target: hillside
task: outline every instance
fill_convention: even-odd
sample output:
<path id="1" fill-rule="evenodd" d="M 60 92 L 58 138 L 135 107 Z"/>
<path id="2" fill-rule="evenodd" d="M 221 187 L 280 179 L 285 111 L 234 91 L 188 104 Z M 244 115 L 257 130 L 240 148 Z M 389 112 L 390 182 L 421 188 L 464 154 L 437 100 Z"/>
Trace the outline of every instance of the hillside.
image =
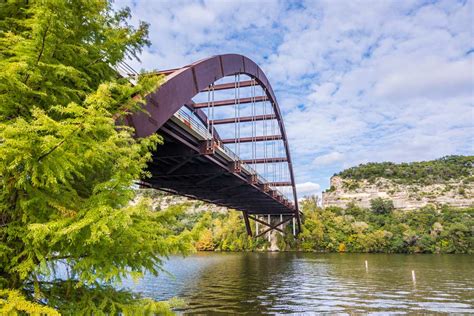
<path id="1" fill-rule="evenodd" d="M 331 187 L 323 193 L 323 206 L 339 206 L 344 207 L 352 202 L 362 207 L 369 207 L 372 199 L 380 197 L 392 200 L 397 209 L 413 209 L 425 206 L 430 204 L 436 206 L 446 205 L 458 207 L 467 207 L 474 204 L 474 156 L 447 156 L 442 158 L 430 161 L 395 164 L 390 162 L 364 164 L 347 169 L 334 175 L 331 179 Z"/>

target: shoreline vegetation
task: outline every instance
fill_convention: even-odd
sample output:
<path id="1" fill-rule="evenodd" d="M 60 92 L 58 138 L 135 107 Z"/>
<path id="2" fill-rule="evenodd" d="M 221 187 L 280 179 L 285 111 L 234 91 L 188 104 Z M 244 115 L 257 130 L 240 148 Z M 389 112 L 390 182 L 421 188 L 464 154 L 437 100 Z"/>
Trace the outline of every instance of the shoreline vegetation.
<path id="1" fill-rule="evenodd" d="M 277 244 L 280 251 L 349 252 L 360 253 L 474 253 L 474 205 L 464 208 L 432 204 L 410 210 L 395 209 L 393 200 L 381 197 L 372 199 L 368 208 L 361 207 L 356 201 L 348 203 L 345 207 L 333 206 L 319 207 L 317 197 L 308 197 L 299 204 L 303 213 L 302 232 L 297 240 L 293 239 L 291 226 L 287 224 L 285 236 L 276 232 Z M 474 180 L 474 156 L 452 155 L 429 161 L 396 164 L 389 162 L 363 164 L 344 170 L 334 175 L 353 181 L 387 179 L 403 184 L 415 184 L 420 185 L 445 184 L 455 180 L 466 186 Z M 265 235 L 255 239 L 247 236 L 245 227 L 238 211 L 213 212 L 210 205 L 211 212 L 188 214 L 182 220 L 187 228 L 193 232 L 195 249 L 202 251 L 267 251 L 271 246 Z M 255 222 L 251 221 L 251 227 L 255 228 Z"/>
<path id="2" fill-rule="evenodd" d="M 474 253 L 474 239 L 472 231 L 474 224 L 474 207 L 460 209 L 446 206 L 439 209 L 427 207 L 411 211 L 395 211 L 390 201 L 381 199 L 373 201 L 371 209 L 365 209 L 352 204 L 346 208 L 330 207 L 323 209 L 317 206 L 316 199 L 309 198 L 302 202 L 303 220 L 301 233 L 298 239 L 293 239 L 291 225 L 286 226 L 284 236 L 276 232 L 277 244 L 280 251 L 329 252 L 378 253 L 404 253 L 408 254 L 421 253 L 463 253 L 470 254 Z M 247 236 L 240 212 L 230 211 L 226 213 L 200 212 L 192 215 L 186 214 L 180 215 L 178 231 L 186 227 L 191 229 L 196 250 L 201 251 L 268 251 L 270 244 L 266 237 L 252 238 Z"/>

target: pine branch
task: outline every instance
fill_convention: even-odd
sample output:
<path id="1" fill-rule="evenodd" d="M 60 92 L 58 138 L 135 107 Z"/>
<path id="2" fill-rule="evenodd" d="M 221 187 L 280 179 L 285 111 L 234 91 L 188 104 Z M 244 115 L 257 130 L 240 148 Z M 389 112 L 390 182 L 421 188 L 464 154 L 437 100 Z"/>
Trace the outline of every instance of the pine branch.
<path id="1" fill-rule="evenodd" d="M 62 140 L 56 145 L 51 148 L 46 152 L 40 156 L 37 160 L 39 162 L 47 156 L 49 155 L 57 149 L 66 142 L 67 139 L 75 133 L 80 130 L 83 124 L 80 124 L 78 128 L 72 132 L 66 137 Z"/>
<path id="2" fill-rule="evenodd" d="M 42 56 L 44 52 L 46 40 L 47 35 L 50 27 L 51 21 L 49 18 L 47 25 L 47 26 L 42 36 L 42 39 L 41 48 L 35 63 L 35 67 L 37 67 Z M 24 83 L 25 85 L 28 81 L 30 77 L 30 73 L 28 73 L 24 81 Z"/>
<path id="3" fill-rule="evenodd" d="M 44 158 L 60 147 L 61 145 L 65 143 L 66 139 L 65 137 L 64 139 L 60 141 L 60 142 L 45 153 L 40 156 L 37 160 L 39 162 Z"/>

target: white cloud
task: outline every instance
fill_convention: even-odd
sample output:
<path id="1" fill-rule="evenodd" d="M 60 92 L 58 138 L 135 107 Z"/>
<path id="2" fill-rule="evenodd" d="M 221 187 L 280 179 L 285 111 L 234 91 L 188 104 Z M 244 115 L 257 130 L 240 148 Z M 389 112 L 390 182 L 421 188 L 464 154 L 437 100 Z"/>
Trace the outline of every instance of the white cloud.
<path id="1" fill-rule="evenodd" d="M 191 1 L 141 1 L 123 0 L 116 2 L 116 6 L 130 5 L 134 18 L 150 22 L 150 37 L 154 45 L 142 54 L 143 68 L 174 68 L 211 55 L 233 52 L 246 55 L 257 62 L 264 70 L 273 86 L 283 111 L 297 179 L 304 186 L 321 184 L 327 186 L 329 176 L 338 171 L 333 169 L 339 165 L 348 166 L 369 161 L 407 161 L 437 158 L 449 154 L 474 154 L 474 30 L 472 16 L 474 1 L 441 1 L 430 3 L 417 0 L 411 1 L 304 1 L 299 5 L 290 5 L 285 1 L 225 1 L 213 0 Z"/>
<path id="2" fill-rule="evenodd" d="M 344 159 L 344 155 L 338 152 L 330 152 L 330 153 L 318 156 L 313 160 L 313 164 L 315 165 L 319 165 L 323 166 L 325 165 L 329 165 L 333 163 L 342 161 Z"/>
<path id="3" fill-rule="evenodd" d="M 300 198 L 306 196 L 317 195 L 320 190 L 320 185 L 316 183 L 310 182 L 305 182 L 303 183 L 297 183 L 296 186 L 297 191 Z"/>

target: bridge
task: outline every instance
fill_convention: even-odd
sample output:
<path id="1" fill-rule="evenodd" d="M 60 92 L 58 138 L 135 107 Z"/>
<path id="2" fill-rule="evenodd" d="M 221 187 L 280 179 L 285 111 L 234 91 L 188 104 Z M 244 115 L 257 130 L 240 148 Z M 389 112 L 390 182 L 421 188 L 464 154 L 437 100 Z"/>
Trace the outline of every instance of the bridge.
<path id="1" fill-rule="evenodd" d="M 165 77 L 161 86 L 146 98 L 145 112 L 138 112 L 126 118 L 125 123 L 135 128 L 137 137 L 145 137 L 158 132 L 164 139 L 164 144 L 153 153 L 153 159 L 147 167 L 153 176 L 141 182 L 145 186 L 242 211 L 248 235 L 258 237 L 272 230 L 283 232 L 281 225 L 292 220 L 300 232 L 301 226 L 295 181 L 288 141 L 280 109 L 273 90 L 266 76 L 257 64 L 245 56 L 234 54 L 228 54 L 210 57 L 180 68 L 156 72 Z M 266 226 L 267 230 L 252 232 L 249 219 Z M 120 72 L 133 76 L 132 70 L 124 65 Z M 269 218 L 280 219 L 274 224 Z"/>

